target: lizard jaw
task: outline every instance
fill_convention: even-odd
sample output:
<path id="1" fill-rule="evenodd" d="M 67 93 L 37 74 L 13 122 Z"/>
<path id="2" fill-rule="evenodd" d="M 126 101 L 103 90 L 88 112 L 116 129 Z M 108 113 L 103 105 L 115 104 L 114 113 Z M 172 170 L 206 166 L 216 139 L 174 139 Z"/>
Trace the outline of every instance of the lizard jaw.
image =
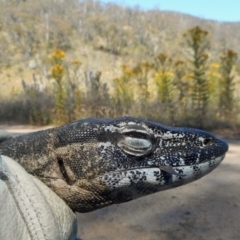
<path id="1" fill-rule="evenodd" d="M 159 191 L 185 184 L 196 180 L 202 177 L 210 172 L 218 166 L 224 158 L 225 154 L 205 162 L 187 166 L 186 165 L 180 166 L 164 166 L 156 167 L 158 166 L 133 169 L 116 171 L 99 176 L 98 180 L 109 188 L 113 190 L 122 188 L 129 187 L 136 184 L 145 184 L 155 186 L 158 192 Z"/>

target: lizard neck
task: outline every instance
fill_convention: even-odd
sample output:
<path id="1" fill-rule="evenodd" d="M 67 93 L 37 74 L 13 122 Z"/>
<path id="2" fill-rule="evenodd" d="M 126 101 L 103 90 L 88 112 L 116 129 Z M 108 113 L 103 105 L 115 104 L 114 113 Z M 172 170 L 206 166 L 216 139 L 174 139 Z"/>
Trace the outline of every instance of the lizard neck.
<path id="1" fill-rule="evenodd" d="M 19 136 L 15 138 L 10 139 L 0 143 L 0 154 L 5 155 L 10 157 L 16 161 L 20 164 L 30 173 L 34 173 L 44 168 L 52 162 L 54 161 L 54 146 L 53 141 L 56 130 L 56 128 L 37 132 Z"/>

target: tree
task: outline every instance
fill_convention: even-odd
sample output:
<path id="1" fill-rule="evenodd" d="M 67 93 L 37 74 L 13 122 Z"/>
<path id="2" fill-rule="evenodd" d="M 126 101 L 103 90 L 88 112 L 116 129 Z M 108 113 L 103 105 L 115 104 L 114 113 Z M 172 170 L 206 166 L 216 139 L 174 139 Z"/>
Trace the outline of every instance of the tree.
<path id="1" fill-rule="evenodd" d="M 207 66 L 208 55 L 206 51 L 209 47 L 209 42 L 207 38 L 208 32 L 204 30 L 197 26 L 193 28 L 188 30 L 184 35 L 186 42 L 192 53 L 190 62 L 192 67 L 191 66 L 192 78 L 191 90 L 192 104 L 192 110 L 194 113 L 195 119 L 199 127 L 203 127 L 207 112 L 208 108 L 209 98 L 209 91 L 208 86 L 209 84 L 206 76 Z"/>
<path id="2" fill-rule="evenodd" d="M 238 57 L 237 53 L 231 50 L 225 50 L 221 57 L 221 63 L 220 70 L 221 76 L 219 84 L 220 89 L 219 94 L 219 107 L 221 115 L 225 120 L 233 118 L 232 117 L 232 115 L 234 107 L 234 96 L 235 88 L 234 77 L 232 73 L 233 68 L 237 61 Z"/>

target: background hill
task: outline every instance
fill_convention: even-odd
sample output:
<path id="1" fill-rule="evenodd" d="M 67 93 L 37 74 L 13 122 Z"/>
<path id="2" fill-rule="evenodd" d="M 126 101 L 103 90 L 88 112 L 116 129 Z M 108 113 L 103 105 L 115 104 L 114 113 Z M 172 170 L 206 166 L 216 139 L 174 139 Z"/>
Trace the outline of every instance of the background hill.
<path id="1" fill-rule="evenodd" d="M 182 49 L 178 47 L 182 42 L 182 34 L 191 28 L 197 25 L 210 32 L 211 48 L 212 58 L 216 57 L 223 48 L 228 48 L 232 49 L 239 54 L 240 50 L 239 42 L 240 36 L 240 23 L 229 23 L 205 20 L 188 15 L 172 12 L 167 12 L 158 10 L 148 11 L 142 11 L 138 9 L 125 8 L 114 4 L 102 4 L 97 1 L 85 0 L 87 1 L 67 0 L 43 0 L 29 1 L 12 0 L 8 1 L 2 0 L 0 2 L 1 52 L 0 59 L 2 65 L 12 65 L 35 58 L 40 58 L 49 53 L 52 49 L 59 48 L 69 51 L 73 51 L 78 55 L 85 46 L 117 55 L 130 56 L 135 60 L 141 57 L 150 57 L 162 52 L 166 52 L 171 55 L 182 54 Z"/>

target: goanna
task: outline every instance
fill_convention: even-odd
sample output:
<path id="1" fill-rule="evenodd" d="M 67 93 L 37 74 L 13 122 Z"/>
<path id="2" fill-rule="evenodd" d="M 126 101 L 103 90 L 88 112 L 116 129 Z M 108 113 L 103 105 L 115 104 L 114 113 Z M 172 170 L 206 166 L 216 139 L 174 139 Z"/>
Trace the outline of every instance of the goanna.
<path id="1" fill-rule="evenodd" d="M 228 149 L 227 143 L 206 132 L 197 129 L 169 127 L 151 121 L 129 117 L 111 119 L 87 119 L 78 121 L 59 127 L 24 135 L 0 142 L 0 154 L 11 157 L 24 167 L 26 171 L 40 179 L 64 200 L 73 211 L 84 212 L 92 211 L 112 204 L 126 202 L 150 194 L 185 184 L 200 178 L 210 172 L 220 164 Z"/>

